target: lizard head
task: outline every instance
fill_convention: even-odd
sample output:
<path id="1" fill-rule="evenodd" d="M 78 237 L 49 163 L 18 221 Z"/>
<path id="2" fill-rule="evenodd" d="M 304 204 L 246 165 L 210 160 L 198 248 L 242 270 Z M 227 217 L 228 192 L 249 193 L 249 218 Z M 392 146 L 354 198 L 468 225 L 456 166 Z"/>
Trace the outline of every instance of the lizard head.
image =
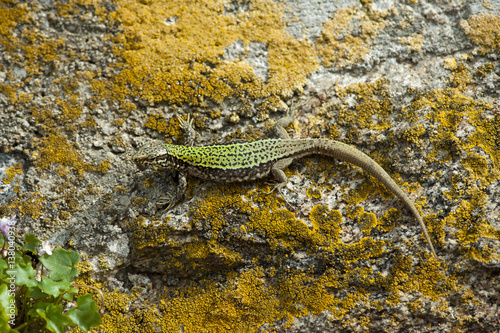
<path id="1" fill-rule="evenodd" d="M 149 165 L 174 168 L 176 167 L 176 159 L 172 152 L 176 146 L 172 145 L 159 141 L 153 141 L 141 147 L 137 153 L 133 155 L 132 160 L 137 164 L 141 166 L 145 166 Z"/>

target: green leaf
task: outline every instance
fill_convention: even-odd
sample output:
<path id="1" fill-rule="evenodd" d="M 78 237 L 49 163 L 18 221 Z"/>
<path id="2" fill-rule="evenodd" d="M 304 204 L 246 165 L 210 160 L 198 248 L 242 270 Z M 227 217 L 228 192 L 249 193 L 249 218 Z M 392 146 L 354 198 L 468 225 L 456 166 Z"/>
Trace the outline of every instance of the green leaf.
<path id="1" fill-rule="evenodd" d="M 37 309 L 36 311 L 39 315 L 41 317 L 46 320 L 46 328 L 53 332 L 60 333 L 64 333 L 66 328 L 71 322 L 67 315 L 62 314 L 62 305 L 55 305 L 49 304 L 45 310 L 41 309 Z"/>
<path id="2" fill-rule="evenodd" d="M 20 333 L 16 330 L 10 328 L 12 327 L 9 325 L 9 320 L 10 318 L 8 317 L 6 312 L 5 309 L 1 303 L 0 305 L 0 332 L 11 333 Z M 2 285 L 1 287 L 0 285 L 0 289 L 5 286 L 6 285 Z"/>
<path id="3" fill-rule="evenodd" d="M 0 259 L 0 282 L 5 283 L 9 282 L 8 281 L 7 278 L 10 277 L 6 272 L 8 267 L 7 261 Z"/>
<path id="4" fill-rule="evenodd" d="M 24 241 L 25 243 L 22 250 L 34 252 L 37 247 L 41 245 L 41 241 L 39 239 L 38 240 L 34 234 L 29 234 L 24 236 Z"/>
<path id="5" fill-rule="evenodd" d="M 0 332 L 11 333 L 20 333 L 16 330 L 11 328 L 8 321 L 2 318 L 0 318 Z"/>
<path id="6" fill-rule="evenodd" d="M 2 259 L 0 259 L 0 270 L 2 270 L 8 267 L 8 265 L 6 261 Z"/>
<path id="7" fill-rule="evenodd" d="M 26 296 L 30 298 L 32 298 L 36 300 L 39 299 L 44 298 L 49 295 L 45 294 L 47 293 L 42 292 L 38 285 L 37 287 L 30 288 L 28 291 Z"/>
<path id="8" fill-rule="evenodd" d="M 68 317 L 83 330 L 87 332 L 90 327 L 98 326 L 101 322 L 101 317 L 97 309 L 97 305 L 92 299 L 92 295 L 88 294 L 79 297 L 77 301 L 77 308 L 70 309 L 67 313 Z"/>
<path id="9" fill-rule="evenodd" d="M 67 293 L 63 294 L 63 298 L 67 300 L 68 301 L 72 301 L 74 297 L 75 296 L 73 295 L 78 293 L 78 289 L 76 288 L 74 288 L 70 291 L 73 293 Z"/>
<path id="10" fill-rule="evenodd" d="M 2 309 L 6 309 L 8 307 L 10 298 L 8 292 L 8 290 L 7 285 L 3 284 L 1 285 L 0 286 L 0 306 L 4 306 L 3 307 Z M 6 312 L 0 312 L 0 314 L 4 313 Z"/>
<path id="11" fill-rule="evenodd" d="M 31 317 L 37 318 L 39 317 L 39 313 L 38 310 L 45 312 L 48 306 L 52 304 L 52 303 L 47 302 L 43 302 L 39 301 L 39 302 L 34 303 L 33 307 L 27 312 L 28 316 L 33 316 Z"/>
<path id="12" fill-rule="evenodd" d="M 74 277 L 78 275 L 78 270 L 73 266 L 79 262 L 79 254 L 73 251 L 67 251 L 61 248 L 56 248 L 51 255 L 46 254 L 41 257 L 40 260 L 45 267 L 50 270 L 49 277 L 55 281 L 63 280 L 71 281 Z"/>
<path id="13" fill-rule="evenodd" d="M 16 311 L 12 314 L 17 315 L 17 305 L 10 300 L 14 300 L 15 303 L 15 298 L 10 295 L 8 285 L 3 283 L 0 287 L 0 332 L 12 333 L 17 331 L 12 329 L 8 321 L 12 319 L 9 315 L 12 308 Z"/>
<path id="14" fill-rule="evenodd" d="M 42 280 L 39 284 L 39 288 L 45 293 L 53 296 L 56 297 L 67 290 L 72 288 L 71 283 L 70 281 L 63 280 L 56 282 L 51 279 L 47 277 L 43 276 Z"/>
<path id="15" fill-rule="evenodd" d="M 35 277 L 36 272 L 33 268 L 31 264 L 31 262 L 28 256 L 25 256 L 22 261 L 17 262 L 16 283 L 18 285 L 25 285 L 28 287 L 33 287 L 37 285 L 38 283 L 34 277 Z"/>
<path id="16" fill-rule="evenodd" d="M 1 285 L 0 286 L 0 304 L 3 308 L 5 314 L 10 313 L 10 309 L 14 309 L 14 311 L 13 315 L 17 315 L 17 307 L 15 303 L 15 297 L 9 294 L 8 284 L 3 284 Z"/>

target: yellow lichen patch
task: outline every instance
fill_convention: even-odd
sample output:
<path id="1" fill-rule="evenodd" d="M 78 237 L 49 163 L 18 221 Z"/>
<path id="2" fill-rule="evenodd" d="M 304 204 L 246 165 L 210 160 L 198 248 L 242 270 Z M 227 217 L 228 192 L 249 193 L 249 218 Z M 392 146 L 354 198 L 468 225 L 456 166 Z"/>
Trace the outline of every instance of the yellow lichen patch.
<path id="1" fill-rule="evenodd" d="M 344 200 L 348 203 L 347 210 L 347 216 L 352 219 L 359 218 L 360 214 L 364 214 L 364 208 L 359 205 L 369 197 L 367 196 L 377 193 L 378 196 L 382 195 L 387 197 L 393 195 L 381 184 L 376 179 L 371 181 L 365 181 L 357 185 L 355 189 L 350 190 L 344 197 Z"/>
<path id="2" fill-rule="evenodd" d="M 478 154 L 469 153 L 468 155 L 462 162 L 463 167 L 469 172 L 469 181 L 474 182 L 481 180 L 480 186 L 485 187 L 493 181 L 490 176 L 490 172 L 489 163 L 486 157 L 482 156 Z"/>
<path id="3" fill-rule="evenodd" d="M 76 95 L 71 95 L 71 96 L 62 100 L 56 100 L 56 103 L 60 108 L 61 113 L 57 117 L 60 122 L 65 123 L 73 122 L 80 117 L 83 108 L 82 103 Z"/>
<path id="4" fill-rule="evenodd" d="M 327 206 L 317 205 L 312 208 L 308 218 L 312 221 L 314 232 L 324 234 L 328 239 L 328 241 L 337 242 L 340 240 L 338 238 L 341 232 L 340 225 L 342 221 L 342 217 L 341 213 L 337 210 L 329 210 Z"/>
<path id="5" fill-rule="evenodd" d="M 167 240 L 168 236 L 172 229 L 168 224 L 170 217 L 167 218 L 163 221 L 155 221 L 151 222 L 146 220 L 144 217 L 141 216 L 128 223 L 132 233 L 131 241 L 134 248 L 139 250 L 146 247 L 153 247 L 163 243 Z"/>
<path id="6" fill-rule="evenodd" d="M 471 83 L 472 77 L 471 71 L 469 69 L 465 64 L 461 63 L 455 67 L 450 75 L 449 81 L 453 87 L 457 88 L 459 90 L 463 90 Z"/>
<path id="7" fill-rule="evenodd" d="M 413 145 L 419 146 L 421 145 L 421 141 L 423 141 L 419 138 L 424 135 L 426 132 L 425 126 L 423 124 L 419 124 L 415 126 L 405 130 L 402 135 L 401 137 L 405 140 Z"/>
<path id="8" fill-rule="evenodd" d="M 249 231 L 254 231 L 265 236 L 271 245 L 271 249 L 275 249 L 282 246 L 291 250 L 296 249 L 301 249 L 314 250 L 316 245 L 311 231 L 303 222 L 296 220 L 293 214 L 287 210 L 272 210 L 262 209 L 255 212 L 249 217 L 249 221 L 247 227 Z"/>
<path id="9" fill-rule="evenodd" d="M 268 84 L 264 87 L 270 89 L 264 95 L 256 89 L 252 94 L 253 98 L 264 97 L 274 94 L 282 96 L 291 96 L 295 90 L 301 91 L 306 81 L 307 76 L 311 74 L 318 66 L 317 54 L 314 51 L 312 43 L 306 40 L 297 40 L 289 38 L 285 40 L 269 40 L 269 69 L 271 74 L 268 79 Z"/>
<path id="10" fill-rule="evenodd" d="M 316 44 L 316 48 L 322 59 L 322 65 L 326 67 L 335 67 L 339 68 L 347 66 L 357 62 L 363 61 L 369 52 L 372 41 L 377 36 L 378 32 L 384 28 L 386 24 L 381 16 L 374 11 L 369 14 L 362 10 L 352 7 L 341 8 L 336 11 L 333 17 L 324 23 L 321 35 Z M 360 30 L 360 35 L 354 35 L 353 30 Z"/>
<path id="11" fill-rule="evenodd" d="M 18 89 L 23 85 L 20 83 L 14 83 L 8 84 L 0 83 L 0 93 L 4 95 L 9 101 L 11 104 L 15 104 L 18 100 Z M 5 151 L 8 148 L 4 148 Z"/>
<path id="12" fill-rule="evenodd" d="M 115 187 L 115 191 L 117 191 L 121 193 L 122 194 L 123 194 L 127 193 L 127 189 L 125 187 L 118 185 Z"/>
<path id="13" fill-rule="evenodd" d="M 381 130 L 390 128 L 394 125 L 388 121 L 388 115 L 392 113 L 392 107 L 393 105 L 388 86 L 389 81 L 385 79 L 381 79 L 374 82 L 355 84 L 345 87 L 335 86 L 335 91 L 338 97 L 343 100 L 345 104 L 350 104 L 349 99 L 353 97 L 356 101 L 356 105 L 354 110 L 346 108 L 341 108 L 338 120 L 340 125 L 351 127 L 355 125 L 364 128 L 368 128 Z"/>
<path id="14" fill-rule="evenodd" d="M 265 323 L 275 322 L 285 316 L 279 312 L 280 302 L 271 288 L 266 288 L 266 279 L 261 268 L 257 268 L 241 273 L 239 277 L 230 280 L 225 288 L 220 288 L 213 282 L 208 281 L 203 282 L 204 288 L 194 287 L 181 289 L 176 292 L 172 298 L 163 300 L 159 307 L 161 314 L 157 322 L 163 332 L 174 332 L 180 329 L 187 332 L 200 332 L 204 331 L 211 332 L 251 332 L 256 331 Z"/>
<path id="15" fill-rule="evenodd" d="M 24 39 L 28 41 L 29 44 L 22 43 L 21 46 L 26 59 L 25 64 L 26 62 L 25 68 L 28 73 L 36 75 L 41 74 L 44 66 L 58 61 L 60 54 L 60 50 L 65 43 L 65 39 L 60 39 L 48 38 L 39 34 L 36 28 L 34 31 L 26 30 L 23 35 Z"/>
<path id="16" fill-rule="evenodd" d="M 12 44 L 14 37 L 12 33 L 13 29 L 19 24 L 26 23 L 27 19 L 28 9 L 26 3 L 13 3 L 9 1 L 2 1 L 2 6 L 0 6 L 0 16 L 3 20 L 0 20 L 0 43 L 3 45 L 7 45 Z"/>
<path id="17" fill-rule="evenodd" d="M 149 177 L 145 179 L 143 183 L 146 188 L 151 187 L 155 185 L 155 182 L 153 178 L 151 177 Z"/>
<path id="18" fill-rule="evenodd" d="M 432 111 L 425 116 L 433 122 L 432 127 L 438 132 L 434 136 L 430 138 L 433 148 L 426 158 L 430 161 L 428 162 L 437 161 L 447 162 L 458 152 L 461 142 L 456 136 L 456 132 L 464 117 L 469 117 L 476 112 L 477 103 L 472 99 L 463 95 L 456 89 L 447 89 L 443 90 L 432 90 L 428 92 L 417 95 L 410 105 L 410 108 L 405 110 L 408 117 L 413 118 L 413 113 L 429 107 Z"/>
<path id="19" fill-rule="evenodd" d="M 243 201 L 242 195 L 244 191 L 236 186 L 229 185 L 225 186 L 218 186 L 212 189 L 201 201 L 196 203 L 190 207 L 190 216 L 193 220 L 197 228 L 208 228 L 211 232 L 213 237 L 217 237 L 218 232 L 224 227 L 227 226 L 229 221 L 226 219 L 230 216 L 249 213 L 251 209 L 251 203 Z"/>
<path id="20" fill-rule="evenodd" d="M 24 174 L 23 170 L 23 166 L 22 163 L 18 162 L 13 166 L 5 170 L 6 177 L 2 179 L 2 182 L 5 184 L 10 184 L 16 177 L 18 175 L 22 176 Z"/>
<path id="21" fill-rule="evenodd" d="M 45 170 L 56 164 L 67 167 L 70 166 L 81 176 L 84 171 L 93 169 L 92 165 L 83 161 L 83 157 L 77 151 L 67 138 L 61 134 L 49 134 L 48 136 L 40 140 L 34 140 L 34 144 L 37 149 L 33 155 L 34 164 L 41 169 Z"/>
<path id="22" fill-rule="evenodd" d="M 213 237 L 217 237 L 219 230 L 229 225 L 225 211 L 232 211 L 232 215 L 244 214 L 249 215 L 242 220 L 246 221 L 245 232 L 254 232 L 265 237 L 271 250 L 285 249 L 287 251 L 305 250 L 312 253 L 320 246 L 327 248 L 331 251 L 335 250 L 339 241 L 340 225 L 342 218 L 341 213 L 335 210 L 330 211 L 326 206 L 316 206 L 311 211 L 310 216 L 313 226 L 313 230 L 309 229 L 305 223 L 296 219 L 292 213 L 284 209 L 279 209 L 271 195 L 257 196 L 257 192 L 251 195 L 251 199 L 260 207 L 251 209 L 249 203 L 242 202 L 240 193 L 230 194 L 226 188 L 222 197 L 218 196 L 218 190 L 214 190 L 216 197 L 207 196 L 204 200 L 193 207 L 190 214 L 196 227 L 210 230 Z M 241 232 L 241 228 L 232 233 L 236 237 L 245 237 Z M 380 244 L 377 242 L 368 242 L 372 244 Z M 351 258 L 353 250 L 349 250 Z M 371 252 L 366 250 L 363 255 Z M 374 253 L 379 252 L 375 249 Z"/>
<path id="23" fill-rule="evenodd" d="M 393 306 L 401 303 L 401 295 L 404 293 L 411 293 L 420 292 L 422 296 L 435 300 L 447 295 L 451 292 L 457 290 L 457 283 L 454 278 L 446 276 L 445 270 L 441 267 L 442 263 L 431 257 L 425 261 L 421 261 L 419 266 L 413 266 L 410 257 L 401 255 L 397 255 L 394 259 L 394 264 L 390 267 L 391 272 L 389 275 L 380 279 L 380 284 L 383 284 L 391 293 L 385 300 L 388 305 Z"/>
<path id="24" fill-rule="evenodd" d="M 478 50 L 484 54 L 493 52 L 496 49 L 500 48 L 500 16 L 489 13 L 481 13 L 483 14 L 473 15 L 467 20 L 461 20 L 460 25 L 465 34 L 467 34 L 470 40 L 480 46 Z"/>
<path id="25" fill-rule="evenodd" d="M 364 182 L 357 185 L 356 185 L 355 189 L 350 190 L 348 194 L 344 196 L 344 198 L 350 206 L 351 205 L 355 205 L 359 204 L 367 199 L 369 195 L 374 193 L 377 189 L 376 185 L 374 180 L 374 182 Z"/>
<path id="26" fill-rule="evenodd" d="M 109 171 L 109 170 L 111 166 L 111 162 L 109 161 L 110 160 L 100 161 L 96 169 L 99 172 L 103 174 Z"/>
<path id="27" fill-rule="evenodd" d="M 482 148 L 487 155 L 491 158 L 492 166 L 491 174 L 500 180 L 500 115 L 498 114 L 491 118 L 486 118 L 481 116 L 480 109 L 478 112 L 471 115 L 470 123 L 477 129 L 471 136 L 469 143 L 465 143 L 464 148 L 470 149 L 476 146 Z M 484 108 L 489 108 L 489 106 L 485 104 Z"/>
<path id="28" fill-rule="evenodd" d="M 445 218 L 447 224 L 455 229 L 454 237 L 458 240 L 461 249 L 467 258 L 488 262 L 500 255 L 494 252 L 489 246 L 485 246 L 478 250 L 475 245 L 480 238 L 487 238 L 499 240 L 500 230 L 494 227 L 489 224 L 484 209 L 487 198 L 486 194 L 475 187 L 469 187 L 464 196 L 470 197 L 470 200 L 461 200 L 455 212 Z"/>
<path id="29" fill-rule="evenodd" d="M 62 45 L 57 41 L 49 40 L 40 34 L 38 29 L 33 27 L 33 22 L 30 21 L 30 13 L 29 4 L 25 3 L 18 3 L 14 1 L 2 1 L 0 8 L 0 45 L 4 54 L 9 55 L 11 65 L 7 68 L 1 68 L 7 73 L 5 83 L 0 83 L 0 92 L 6 96 L 12 105 L 18 102 L 26 103 L 30 96 L 20 89 L 26 85 L 21 78 L 22 77 L 40 73 L 41 68 L 51 63 L 58 58 L 56 49 Z M 14 67 L 18 67 L 18 76 L 14 72 Z M 28 27 L 32 27 L 32 29 L 26 28 L 19 28 L 18 25 Z M 17 29 L 16 33 L 13 32 Z"/>
<path id="30" fill-rule="evenodd" d="M 413 35 L 408 37 L 404 37 L 400 38 L 400 43 L 408 48 L 408 50 L 417 52 L 421 51 L 423 42 L 424 42 L 424 37 L 420 34 L 415 34 Z"/>
<path id="31" fill-rule="evenodd" d="M 488 74 L 493 72 L 495 68 L 495 65 L 492 63 L 488 62 L 478 67 L 477 68 L 474 74 L 475 79 L 476 78 L 481 79 L 487 76 Z"/>
<path id="32" fill-rule="evenodd" d="M 364 237 L 358 242 L 348 244 L 344 244 L 342 249 L 339 253 L 339 256 L 347 263 L 356 262 L 360 260 L 364 260 L 379 257 L 384 251 L 383 246 L 385 245 L 385 241 L 376 241 L 371 237 Z"/>
<path id="33" fill-rule="evenodd" d="M 332 286 L 336 286 L 340 284 L 336 278 L 337 274 L 332 274 L 329 276 L 323 276 L 317 279 L 306 272 L 298 270 L 292 270 L 283 272 L 275 286 L 277 289 L 281 305 L 289 314 L 295 317 L 303 316 L 310 313 L 317 314 L 330 307 L 335 307 L 341 302 L 332 295 L 329 295 L 325 284 Z M 337 273 L 334 271 L 331 273 Z"/>
<path id="34" fill-rule="evenodd" d="M 445 220 L 439 219 L 437 214 L 432 213 L 425 216 L 425 225 L 427 226 L 428 232 L 432 239 L 433 243 L 443 245 L 445 242 L 445 238 L 446 234 L 444 230 L 445 224 Z M 424 237 L 422 234 L 422 238 Z"/>
<path id="35" fill-rule="evenodd" d="M 380 219 L 378 223 L 378 229 L 383 232 L 387 232 L 391 230 L 397 225 L 397 221 L 401 219 L 401 212 L 395 208 L 390 208 Z"/>
<path id="36" fill-rule="evenodd" d="M 322 195 L 321 191 L 317 188 L 313 187 L 309 187 L 306 191 L 306 195 L 310 198 L 319 199 L 321 199 Z"/>
<path id="37" fill-rule="evenodd" d="M 168 271 L 181 271 L 183 274 L 188 273 L 202 274 L 206 272 L 220 271 L 234 268 L 243 264 L 243 259 L 241 254 L 228 248 L 215 240 L 203 241 L 194 237 L 189 243 L 181 244 L 177 244 L 171 241 L 172 250 L 168 260 L 163 263 Z"/>
<path id="38" fill-rule="evenodd" d="M 368 235 L 370 234 L 371 230 L 377 226 L 377 219 L 375 215 L 376 214 L 364 212 L 360 214 L 358 222 L 360 226 L 361 231 L 365 234 Z"/>
<path id="39" fill-rule="evenodd" d="M 498 115 L 487 117 L 483 115 L 491 113 L 492 106 L 482 101 L 477 101 L 463 95 L 456 89 L 444 89 L 431 91 L 417 96 L 410 106 L 409 113 L 426 108 L 431 109 L 427 116 L 431 121 L 431 126 L 436 133 L 430 139 L 432 150 L 427 156 L 428 162 L 437 162 L 444 163 L 457 160 L 461 156 L 467 156 L 460 161 L 463 168 L 469 175 L 465 177 L 458 174 L 451 177 L 452 189 L 442 194 L 458 207 L 443 219 L 438 219 L 436 215 L 428 216 L 426 220 L 433 239 L 438 243 L 443 243 L 445 226 L 451 227 L 465 257 L 486 262 L 493 260 L 498 256 L 489 244 L 478 249 L 477 244 L 485 239 L 495 239 L 497 232 L 490 224 L 485 205 L 488 201 L 488 194 L 483 190 L 488 186 L 497 182 L 500 178 L 499 161 L 500 161 L 499 144 L 500 131 Z M 460 133 L 460 129 L 469 129 L 470 133 L 464 138 L 464 134 Z"/>
<path id="40" fill-rule="evenodd" d="M 18 211 L 20 216 L 30 216 L 34 219 L 39 218 L 43 212 L 44 208 L 42 204 L 45 200 L 41 196 L 40 194 L 36 193 L 28 193 L 30 194 L 23 193 L 19 193 L 18 197 L 10 202 L 7 206 L 8 207 L 7 211 Z"/>
<path id="41" fill-rule="evenodd" d="M 150 116 L 144 126 L 145 128 L 149 128 L 157 131 L 160 133 L 172 132 L 171 131 L 167 129 L 172 126 L 170 124 L 173 122 L 167 123 L 166 121 L 161 115 L 157 115 L 155 114 Z"/>
<path id="42" fill-rule="evenodd" d="M 443 60 L 443 64 L 446 69 L 451 70 L 455 70 L 457 67 L 457 62 L 455 57 L 448 57 Z"/>
<path id="43" fill-rule="evenodd" d="M 105 313 L 102 317 L 102 322 L 99 328 L 107 332 L 143 332 L 150 333 L 155 332 L 150 329 L 145 329 L 145 325 L 142 322 L 143 318 L 142 311 L 136 311 L 138 312 L 135 316 L 130 316 L 130 306 L 137 297 L 137 293 L 128 294 L 115 291 L 105 291 L 104 294 L 105 298 L 104 309 Z M 86 289 L 90 292 L 96 293 L 91 289 Z M 152 322 L 148 320 L 145 322 Z"/>
<path id="44" fill-rule="evenodd" d="M 313 231 L 309 229 L 290 212 L 280 209 L 272 195 L 264 195 L 252 191 L 247 199 L 252 199 L 253 206 L 241 200 L 241 193 L 231 191 L 227 188 L 222 192 L 231 197 L 225 201 L 214 189 L 215 197 L 208 196 L 191 209 L 192 224 L 197 228 L 216 230 L 230 226 L 228 218 L 247 221 L 245 226 L 234 228 L 233 237 L 243 237 L 248 232 L 266 235 L 267 247 L 277 254 L 307 250 L 308 254 L 321 248 L 317 258 L 320 262 L 335 255 L 336 260 L 342 261 L 343 269 L 329 268 L 320 272 L 313 266 L 305 270 L 285 268 L 281 265 L 287 256 L 256 257 L 251 261 L 259 266 L 237 271 L 229 269 L 220 282 L 214 281 L 212 277 L 187 287 L 171 288 L 155 302 L 156 306 L 144 306 L 140 315 L 151 319 L 141 327 L 146 333 L 160 326 L 162 331 L 175 331 L 181 328 L 186 331 L 213 330 L 224 332 L 254 331 L 263 325 L 269 325 L 270 329 L 279 321 L 285 321 L 287 326 L 296 318 L 310 314 L 319 315 L 328 310 L 334 320 L 342 320 L 351 310 L 376 309 L 379 305 L 368 301 L 370 294 L 367 290 L 385 290 L 390 292 L 386 299 L 387 305 L 397 305 L 400 295 L 418 294 L 419 298 L 438 299 L 449 294 L 455 287 L 455 281 L 445 275 L 438 262 L 428 258 L 415 268 L 412 264 L 410 257 L 398 257 L 389 275 L 383 276 L 369 268 L 356 266 L 361 262 L 375 260 L 383 254 L 385 242 L 378 242 L 369 237 L 352 244 L 339 243 L 340 224 L 342 219 L 341 213 L 320 205 L 314 207 L 309 216 L 313 224 Z M 207 242 L 194 237 L 191 243 L 177 244 L 171 241 L 168 245 L 172 248 L 173 258 L 165 265 L 170 265 L 170 270 L 193 271 L 203 273 L 206 269 L 206 260 L 217 264 L 219 275 L 228 267 L 239 263 L 247 253 L 231 250 L 232 241 L 225 245 L 213 238 Z M 108 324 L 118 319 L 110 317 L 122 315 L 117 312 L 104 321 Z M 260 265 L 264 259 L 271 266 L 264 270 Z M 366 319 L 352 325 L 369 325 Z M 156 232 L 169 238 L 168 231 Z M 421 307 L 414 302 L 414 309 L 417 313 Z M 131 318 L 130 326 L 136 324 L 136 319 Z M 446 312 L 446 306 L 441 306 L 441 312 Z"/>
<path id="45" fill-rule="evenodd" d="M 228 96 L 247 96 L 252 99 L 274 95 L 289 96 L 294 90 L 299 89 L 306 83 L 306 76 L 317 68 L 317 58 L 311 43 L 306 40 L 301 41 L 294 39 L 287 33 L 284 18 L 284 12 L 280 5 L 272 1 L 262 0 L 252 2 L 247 10 L 233 13 L 225 13 L 228 9 L 225 1 L 195 1 L 187 3 L 183 1 L 155 2 L 144 2 L 123 0 L 117 2 L 118 9 L 113 15 L 122 25 L 124 33 L 115 39 L 123 43 L 124 49 L 115 49 L 124 59 L 124 67 L 121 73 L 114 77 L 111 95 L 119 95 L 126 94 L 138 96 L 150 102 L 188 103 L 192 105 L 205 105 L 205 98 L 220 104 Z M 250 42 L 261 42 L 268 51 L 267 61 L 270 68 L 266 83 L 256 75 L 252 66 L 246 59 L 223 60 L 225 49 L 236 42 L 241 42 L 246 50 L 240 55 L 244 57 L 247 52 Z M 99 82 L 95 81 L 94 90 L 98 91 Z"/>

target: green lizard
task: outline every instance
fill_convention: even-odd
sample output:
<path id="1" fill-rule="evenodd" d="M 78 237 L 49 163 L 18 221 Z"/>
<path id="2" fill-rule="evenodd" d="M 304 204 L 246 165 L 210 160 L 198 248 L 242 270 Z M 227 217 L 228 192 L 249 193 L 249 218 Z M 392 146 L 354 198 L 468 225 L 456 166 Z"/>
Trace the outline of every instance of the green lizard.
<path id="1" fill-rule="evenodd" d="M 313 154 L 328 156 L 356 165 L 376 178 L 398 197 L 411 212 L 419 223 L 432 253 L 437 258 L 436 254 L 425 225 L 417 209 L 413 203 L 383 168 L 367 155 L 351 146 L 337 141 L 326 139 L 291 139 L 285 129 L 294 120 L 295 110 L 276 122 L 275 129 L 280 139 L 268 139 L 246 142 L 193 147 L 196 132 L 192 126 L 192 120 L 184 121 L 178 116 L 181 126 L 187 134 L 187 141 L 185 146 L 168 144 L 160 141 L 149 143 L 142 147 L 132 158 L 135 163 L 144 166 L 148 165 L 169 168 L 179 172 L 179 183 L 175 194 L 168 203 L 166 210 L 171 209 L 182 197 L 186 189 L 188 175 L 217 182 L 234 182 L 249 181 L 265 177 L 272 173 L 277 182 L 273 189 L 281 190 L 286 184 L 287 178 L 283 170 L 287 167 L 296 159 Z"/>

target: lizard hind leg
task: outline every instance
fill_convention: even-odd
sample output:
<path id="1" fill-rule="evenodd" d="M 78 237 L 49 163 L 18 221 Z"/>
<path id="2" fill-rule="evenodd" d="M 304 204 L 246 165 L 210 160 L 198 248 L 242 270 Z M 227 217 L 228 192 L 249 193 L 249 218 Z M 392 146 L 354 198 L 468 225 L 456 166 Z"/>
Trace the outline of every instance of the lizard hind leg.
<path id="1" fill-rule="evenodd" d="M 289 206 L 291 206 L 281 191 L 286 185 L 288 180 L 283 170 L 287 167 L 292 163 L 293 159 L 289 158 L 288 159 L 284 159 L 276 162 L 273 166 L 271 170 L 271 172 L 275 178 L 276 182 L 273 187 L 267 194 L 270 194 L 276 190 L 278 191 L 278 192 L 284 200 Z"/>

